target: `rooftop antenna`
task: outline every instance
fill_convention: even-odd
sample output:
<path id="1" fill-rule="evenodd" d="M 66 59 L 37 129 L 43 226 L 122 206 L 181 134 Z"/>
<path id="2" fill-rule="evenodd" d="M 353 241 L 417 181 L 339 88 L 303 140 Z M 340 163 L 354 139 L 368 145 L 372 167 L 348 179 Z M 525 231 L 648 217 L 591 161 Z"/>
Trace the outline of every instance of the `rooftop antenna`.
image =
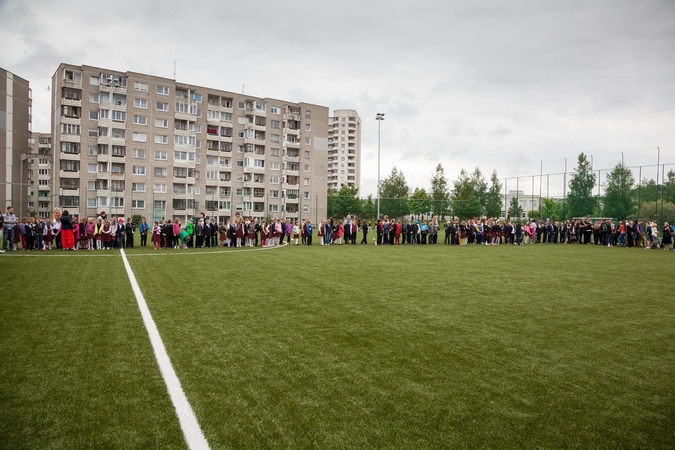
<path id="1" fill-rule="evenodd" d="M 175 82 L 176 79 L 176 60 L 174 60 L 174 74 L 173 78 Z"/>
<path id="2" fill-rule="evenodd" d="M 245 85 L 242 85 L 242 94 L 243 96 L 244 92 Z"/>

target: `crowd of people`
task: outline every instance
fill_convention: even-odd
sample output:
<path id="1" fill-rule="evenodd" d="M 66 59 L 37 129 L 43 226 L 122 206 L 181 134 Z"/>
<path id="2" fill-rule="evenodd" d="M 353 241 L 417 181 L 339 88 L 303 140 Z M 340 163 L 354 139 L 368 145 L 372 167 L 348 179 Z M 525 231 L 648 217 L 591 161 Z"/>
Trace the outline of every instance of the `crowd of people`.
<path id="1" fill-rule="evenodd" d="M 586 244 L 670 250 L 675 232 L 675 227 L 665 222 L 660 228 L 655 221 L 628 220 L 617 223 L 610 219 L 596 220 L 584 219 L 559 222 L 550 220 L 516 221 L 489 219 L 453 220 L 440 225 L 437 216 L 428 221 L 411 219 L 407 221 L 391 219 L 387 216 L 372 223 L 348 216 L 344 219 L 327 219 L 314 226 L 310 219 L 294 220 L 280 218 L 260 221 L 256 218 L 245 218 L 239 213 L 225 222 L 219 222 L 200 213 L 199 217 L 181 225 L 179 219 L 156 221 L 151 224 L 143 217 L 138 226 L 129 218 L 109 217 L 104 210 L 97 217 L 83 218 L 72 217 L 67 210 L 55 209 L 52 218 L 28 217 L 17 220 L 10 205 L 5 214 L 0 215 L 0 228 L 3 232 L 1 253 L 17 250 L 20 245 L 23 250 L 108 250 L 134 247 L 137 231 L 140 239 L 140 247 L 147 247 L 149 234 L 152 247 L 157 250 L 219 247 L 273 247 L 281 245 L 312 245 L 315 228 L 320 245 L 356 245 L 357 235 L 361 233 L 360 245 L 368 245 L 368 234 L 374 232 L 374 245 L 436 245 L 442 225 L 445 245 L 558 244 Z"/>

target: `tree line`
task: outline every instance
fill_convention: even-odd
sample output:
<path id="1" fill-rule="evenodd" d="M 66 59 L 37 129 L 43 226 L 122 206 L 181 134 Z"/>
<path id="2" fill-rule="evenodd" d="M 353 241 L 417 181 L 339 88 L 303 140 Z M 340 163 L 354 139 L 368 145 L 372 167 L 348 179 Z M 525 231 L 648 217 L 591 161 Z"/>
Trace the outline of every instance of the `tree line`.
<path id="1" fill-rule="evenodd" d="M 568 191 L 566 199 L 541 198 L 539 210 L 526 213 L 530 219 L 547 218 L 558 221 L 576 217 L 612 217 L 620 220 L 641 218 L 675 222 L 675 170 L 668 171 L 667 178 L 658 184 L 652 179 L 636 183 L 631 170 L 619 163 L 609 172 L 603 184 L 604 196 L 592 195 L 597 183 L 597 176 L 593 171 L 586 155 L 582 153 L 578 156 L 577 164 L 568 182 Z M 392 217 L 436 215 L 442 218 L 455 217 L 462 219 L 477 217 L 501 217 L 504 206 L 504 196 L 501 181 L 494 169 L 488 181 L 478 167 L 472 173 L 462 169 L 450 188 L 443 166 L 439 163 L 431 176 L 429 190 L 418 187 L 411 191 L 402 171 L 394 167 L 389 175 L 379 183 L 380 213 Z M 340 190 L 328 189 L 328 216 L 333 217 L 342 217 L 350 214 L 374 220 L 377 210 L 377 199 L 370 195 L 366 198 L 358 198 L 358 188 L 344 185 Z M 513 196 L 506 212 L 507 218 L 521 218 L 524 212 L 517 199 Z"/>

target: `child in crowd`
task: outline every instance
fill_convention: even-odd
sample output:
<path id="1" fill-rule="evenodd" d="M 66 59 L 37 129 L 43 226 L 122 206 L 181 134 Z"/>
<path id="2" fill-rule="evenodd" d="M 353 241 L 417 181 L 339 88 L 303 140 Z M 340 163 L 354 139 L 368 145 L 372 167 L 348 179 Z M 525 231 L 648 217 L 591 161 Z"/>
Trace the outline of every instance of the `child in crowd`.
<path id="1" fill-rule="evenodd" d="M 153 227 L 151 240 L 153 244 L 153 248 L 156 250 L 161 250 L 161 234 L 162 228 L 157 221 L 155 221 Z"/>
<path id="2" fill-rule="evenodd" d="M 88 250 L 94 250 L 94 238 L 95 224 L 94 219 L 90 217 L 87 222 L 85 226 L 85 237 L 87 241 L 87 246 Z"/>
<path id="3" fill-rule="evenodd" d="M 294 224 L 292 229 L 293 235 L 295 241 L 295 245 L 298 246 L 299 240 L 299 235 L 300 231 L 299 226 L 297 220 L 296 220 Z"/>

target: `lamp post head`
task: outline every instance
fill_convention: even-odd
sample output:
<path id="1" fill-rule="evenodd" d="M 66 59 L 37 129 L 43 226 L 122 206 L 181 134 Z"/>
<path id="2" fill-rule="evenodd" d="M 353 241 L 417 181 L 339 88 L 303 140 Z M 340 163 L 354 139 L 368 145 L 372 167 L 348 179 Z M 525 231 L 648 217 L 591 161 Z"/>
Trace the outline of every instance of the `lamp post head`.
<path id="1" fill-rule="evenodd" d="M 384 120 L 384 115 L 386 114 L 382 113 L 377 113 L 376 116 L 376 120 Z"/>

